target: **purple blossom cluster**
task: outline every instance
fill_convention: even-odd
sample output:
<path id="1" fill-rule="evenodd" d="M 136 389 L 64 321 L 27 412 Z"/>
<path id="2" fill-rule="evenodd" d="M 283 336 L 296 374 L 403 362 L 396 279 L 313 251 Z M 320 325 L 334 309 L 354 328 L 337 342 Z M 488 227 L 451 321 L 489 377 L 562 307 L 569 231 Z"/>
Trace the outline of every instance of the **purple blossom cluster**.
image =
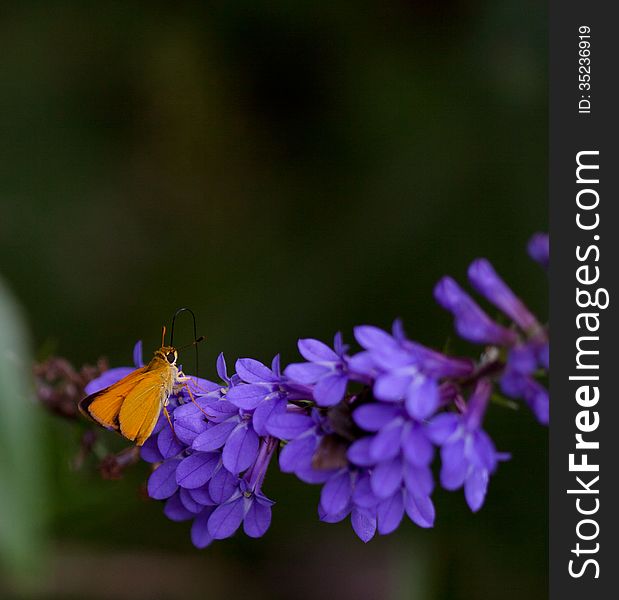
<path id="1" fill-rule="evenodd" d="M 457 333 L 468 341 L 493 347 L 495 351 L 505 355 L 505 365 L 500 374 L 500 387 L 503 394 L 512 398 L 525 400 L 541 424 L 549 424 L 549 393 L 540 380 L 547 375 L 549 368 L 549 341 L 547 329 L 541 325 L 537 319 L 497 273 L 487 259 L 478 259 L 469 264 L 468 279 L 474 289 L 509 320 L 510 325 L 506 327 L 493 320 L 450 276 L 443 277 L 434 288 L 434 296 L 438 303 L 453 314 Z M 549 262 L 549 240 L 547 235 L 538 233 L 531 238 L 528 247 L 530 256 L 546 268 Z"/>
<path id="2" fill-rule="evenodd" d="M 493 393 L 524 400 L 541 423 L 548 423 L 549 394 L 540 380 L 548 374 L 548 333 L 484 258 L 471 263 L 467 275 L 474 290 L 504 315 L 503 324 L 492 318 L 450 277 L 441 278 L 434 291 L 437 302 L 453 314 L 457 333 L 466 340 L 485 347 L 478 360 L 449 356 L 409 339 L 398 320 L 390 332 L 368 325 L 356 327 L 353 334 L 359 349 L 353 353 L 338 332 L 331 347 L 316 339 L 300 339 L 297 346 L 304 361 L 288 365 L 282 372 L 277 356 L 270 367 L 250 358 L 236 360 L 234 375 L 228 375 L 223 354 L 217 361 L 218 382 L 195 378 L 171 396 L 168 407 L 172 428 L 163 414 L 141 451 L 142 458 L 155 466 L 147 484 L 150 497 L 165 501 L 164 514 L 174 521 L 192 521 L 191 538 L 200 549 L 215 540 L 230 537 L 241 527 L 249 537 L 261 537 L 270 526 L 272 502 L 261 490 L 272 456 L 277 453 L 281 472 L 292 473 L 306 483 L 321 485 L 318 518 L 329 523 L 350 519 L 354 532 L 366 543 L 377 533 L 385 535 L 397 529 L 405 516 L 422 528 L 435 525 L 433 461 L 440 454 L 439 484 L 446 490 L 463 489 L 466 502 L 473 512 L 484 504 L 490 477 L 509 455 L 499 452 L 482 424 Z M 548 263 L 548 237 L 538 233 L 529 244 L 529 255 L 546 267 Z M 86 391 L 91 393 L 120 379 L 128 369 L 112 369 L 90 383 Z M 140 343 L 133 352 L 136 367 L 142 364 Z"/>
<path id="3" fill-rule="evenodd" d="M 192 521 L 191 537 L 195 547 L 204 548 L 214 540 L 230 537 L 243 525 L 244 532 L 251 537 L 261 537 L 270 526 L 272 501 L 262 493 L 262 486 L 271 458 L 279 442 L 268 435 L 259 436 L 255 410 L 246 410 L 230 402 L 226 396 L 238 385 L 245 385 L 238 375 L 228 376 L 224 356 L 220 355 L 217 362 L 217 371 L 222 383 L 192 377 L 187 386 L 180 387 L 170 398 L 167 406 L 171 427 L 163 413 L 149 438 L 141 448 L 141 458 L 155 466 L 146 486 L 151 499 L 165 500 L 164 514 L 173 521 Z M 90 394 L 117 381 L 127 373 L 127 368 L 110 370 L 91 382 L 85 391 Z M 135 367 L 142 365 L 141 345 L 138 341 L 134 350 Z M 237 367 L 242 370 L 247 361 L 237 361 Z M 250 371 L 254 361 L 249 361 L 248 367 Z"/>

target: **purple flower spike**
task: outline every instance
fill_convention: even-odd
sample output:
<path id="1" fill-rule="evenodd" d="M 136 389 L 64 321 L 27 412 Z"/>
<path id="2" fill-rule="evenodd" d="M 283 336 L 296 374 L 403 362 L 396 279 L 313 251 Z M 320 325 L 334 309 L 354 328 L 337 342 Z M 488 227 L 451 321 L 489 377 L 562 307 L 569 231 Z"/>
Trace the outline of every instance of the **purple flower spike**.
<path id="1" fill-rule="evenodd" d="M 461 337 L 474 343 L 487 344 L 493 344 L 501 346 L 511 346 L 518 340 L 514 332 L 507 329 L 494 322 L 452 278 L 446 276 L 441 279 L 435 287 L 434 292 L 435 298 L 440 305 L 454 315 L 456 330 Z"/>
<path id="2" fill-rule="evenodd" d="M 471 283 L 479 293 L 507 315 L 526 332 L 533 332 L 540 328 L 539 323 L 522 302 L 512 291 L 499 276 L 487 259 L 477 259 L 469 266 L 468 275 Z"/>
<path id="3" fill-rule="evenodd" d="M 529 256 L 537 262 L 547 269 L 549 265 L 549 235 L 544 233 L 536 233 L 529 240 L 527 248 Z"/>
<path id="4" fill-rule="evenodd" d="M 539 422 L 548 424 L 549 395 L 543 384 L 549 371 L 549 334 L 499 276 L 488 261 L 479 258 L 470 265 L 468 275 L 475 289 L 514 321 L 507 327 L 496 322 L 450 277 L 441 278 L 433 292 L 438 303 L 452 313 L 458 334 L 471 342 L 488 346 L 480 358 L 471 359 L 449 356 L 409 339 L 399 319 L 394 322 L 391 333 L 370 325 L 357 326 L 353 333 L 362 350 L 351 352 L 338 332 L 331 346 L 311 337 L 298 340 L 298 349 L 305 362 L 292 363 L 282 371 L 278 354 L 269 365 L 250 358 L 236 360 L 235 373 L 229 374 L 223 353 L 216 359 L 217 382 L 193 378 L 188 386 L 175 386 L 166 403 L 172 429 L 163 413 L 140 451 L 142 459 L 154 466 L 147 485 L 150 497 L 164 501 L 164 513 L 171 521 L 191 522 L 191 540 L 200 549 L 243 530 L 248 537 L 262 537 L 270 527 L 273 503 L 261 490 L 272 457 L 279 448 L 279 469 L 296 475 L 302 482 L 322 485 L 317 515 L 325 523 L 337 523 L 349 517 L 354 532 L 363 542 L 395 531 L 406 516 L 421 528 L 432 528 L 437 517 L 432 497 L 435 486 L 433 458 L 440 451 L 440 484 L 447 490 L 462 489 L 469 508 L 477 512 L 485 502 L 489 480 L 506 454 L 499 453 L 482 425 L 495 385 L 506 395 L 526 402 Z M 107 371 L 87 385 L 88 394 L 109 386 L 134 369 L 128 367 Z M 546 267 L 548 263 L 548 235 L 538 234 L 529 241 L 529 254 Z M 141 343 L 134 348 L 134 365 L 143 365 Z"/>

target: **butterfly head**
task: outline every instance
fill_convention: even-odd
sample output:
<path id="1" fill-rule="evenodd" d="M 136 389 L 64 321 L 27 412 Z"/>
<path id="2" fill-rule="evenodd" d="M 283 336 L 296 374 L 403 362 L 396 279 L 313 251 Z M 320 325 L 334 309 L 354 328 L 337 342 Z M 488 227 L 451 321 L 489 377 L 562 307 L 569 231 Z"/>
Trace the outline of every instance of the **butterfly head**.
<path id="1" fill-rule="evenodd" d="M 155 355 L 163 359 L 172 365 L 176 364 L 178 357 L 178 353 L 175 347 L 169 346 L 164 346 L 155 352 Z"/>

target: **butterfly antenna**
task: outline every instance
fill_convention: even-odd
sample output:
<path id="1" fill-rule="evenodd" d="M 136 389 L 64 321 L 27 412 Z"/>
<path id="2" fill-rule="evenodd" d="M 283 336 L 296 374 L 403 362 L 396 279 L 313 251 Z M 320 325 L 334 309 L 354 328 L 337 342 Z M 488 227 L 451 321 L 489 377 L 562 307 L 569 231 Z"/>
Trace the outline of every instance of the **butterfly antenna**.
<path id="1" fill-rule="evenodd" d="M 174 348 L 174 337 L 175 323 L 177 316 L 184 312 L 187 312 L 191 314 L 193 321 L 193 337 L 194 341 L 190 345 L 195 345 L 195 351 L 196 355 L 195 364 L 196 368 L 195 373 L 198 378 L 199 366 L 199 360 L 198 343 L 204 339 L 204 335 L 198 338 L 197 333 L 197 329 L 196 318 L 194 313 L 189 307 L 183 307 L 176 310 L 172 318 L 170 337 L 170 345 Z"/>

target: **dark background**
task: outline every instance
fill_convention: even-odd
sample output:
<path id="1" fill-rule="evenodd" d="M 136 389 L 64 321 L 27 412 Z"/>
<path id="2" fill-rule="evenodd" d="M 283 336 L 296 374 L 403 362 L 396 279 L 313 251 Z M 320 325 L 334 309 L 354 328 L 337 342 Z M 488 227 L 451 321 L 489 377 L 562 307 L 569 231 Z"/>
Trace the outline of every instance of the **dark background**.
<path id="1" fill-rule="evenodd" d="M 470 260 L 485 255 L 542 318 L 546 318 L 546 278 L 525 256 L 528 235 L 547 227 L 546 4 L 511 0 L 388 2 L 255 2 L 20 2 L 4 7 L 0 28 L 0 240 L 0 274 L 23 305 L 38 357 L 54 351 L 81 365 L 106 354 L 113 365 L 129 364 L 134 340 L 143 338 L 147 355 L 159 342 L 161 326 L 178 306 L 191 305 L 208 340 L 201 348 L 202 375 L 214 377 L 214 359 L 222 349 L 230 361 L 245 355 L 267 361 L 279 351 L 285 363 L 296 359 L 295 339 L 310 336 L 328 340 L 339 328 L 350 342 L 352 326 L 366 322 L 388 327 L 394 317 L 402 317 L 412 338 L 441 348 L 450 334 L 451 320 L 432 300 L 432 286 L 446 272 L 462 280 Z M 32 468 L 42 482 L 36 499 L 47 521 L 46 542 L 34 553 L 32 571 L 20 583 L 41 598 L 316 598 L 452 600 L 546 598 L 547 510 L 546 433 L 526 411 L 492 407 L 487 425 L 499 448 L 514 454 L 493 479 L 485 508 L 472 516 L 461 493 L 436 492 L 437 527 L 427 532 L 406 521 L 396 533 L 363 546 L 346 523 L 325 525 L 316 519 L 317 490 L 271 468 L 264 491 L 277 501 L 269 534 L 257 542 L 240 535 L 199 552 L 190 545 L 187 525 L 166 521 L 158 503 L 141 500 L 138 487 L 149 471 L 141 464 L 121 482 L 100 481 L 92 463 L 77 474 L 68 467 L 80 437 L 75 426 L 49 415 L 41 416 L 35 442 L 43 459 Z M 455 341 L 460 351 L 478 351 Z"/>

